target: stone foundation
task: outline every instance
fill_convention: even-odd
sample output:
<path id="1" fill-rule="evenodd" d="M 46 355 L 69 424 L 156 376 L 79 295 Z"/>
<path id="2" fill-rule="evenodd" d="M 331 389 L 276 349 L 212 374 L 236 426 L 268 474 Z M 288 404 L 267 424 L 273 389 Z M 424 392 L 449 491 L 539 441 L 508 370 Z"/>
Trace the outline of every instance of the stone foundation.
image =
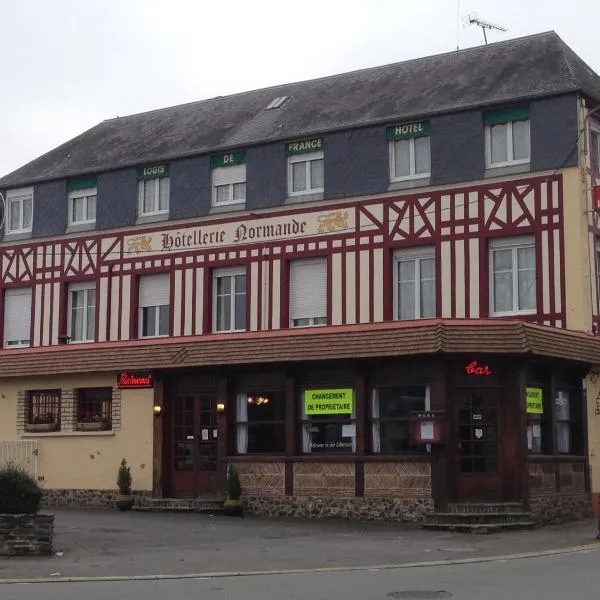
<path id="1" fill-rule="evenodd" d="M 531 510 L 541 525 L 561 523 L 589 518 L 593 517 L 593 508 L 591 494 L 555 494 L 553 495 L 543 495 L 531 497 L 529 502 Z"/>
<path id="2" fill-rule="evenodd" d="M 44 556 L 52 553 L 54 521 L 54 516 L 45 514 L 21 515 L 14 515 L 0 514 L 0 556 Z"/>
<path id="3" fill-rule="evenodd" d="M 248 512 L 256 515 L 315 518 L 336 518 L 350 520 L 379 521 L 409 521 L 420 522 L 425 514 L 433 512 L 433 500 L 429 498 L 416 499 L 412 498 L 360 498 L 290 497 L 249 496 L 243 498 L 245 507 Z"/>
<path id="4" fill-rule="evenodd" d="M 84 507 L 114 507 L 118 494 L 118 490 L 81 490 L 71 489 L 65 490 L 56 489 L 52 490 L 44 490 L 44 495 L 42 501 L 42 505 L 46 507 L 59 506 Z M 152 492 L 148 491 L 132 491 L 138 505 L 145 505 L 152 496 Z"/>

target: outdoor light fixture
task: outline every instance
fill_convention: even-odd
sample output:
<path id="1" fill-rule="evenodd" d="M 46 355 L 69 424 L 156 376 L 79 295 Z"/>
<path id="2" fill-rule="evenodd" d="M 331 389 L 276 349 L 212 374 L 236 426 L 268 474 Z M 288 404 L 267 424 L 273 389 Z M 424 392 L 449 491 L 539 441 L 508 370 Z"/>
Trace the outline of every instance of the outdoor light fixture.
<path id="1" fill-rule="evenodd" d="M 216 404 L 217 413 L 222 414 L 225 410 L 225 404 L 221 402 L 220 402 Z"/>
<path id="2" fill-rule="evenodd" d="M 154 405 L 153 407 L 153 411 L 155 415 L 156 416 L 160 416 L 162 412 L 162 406 L 158 405 Z"/>

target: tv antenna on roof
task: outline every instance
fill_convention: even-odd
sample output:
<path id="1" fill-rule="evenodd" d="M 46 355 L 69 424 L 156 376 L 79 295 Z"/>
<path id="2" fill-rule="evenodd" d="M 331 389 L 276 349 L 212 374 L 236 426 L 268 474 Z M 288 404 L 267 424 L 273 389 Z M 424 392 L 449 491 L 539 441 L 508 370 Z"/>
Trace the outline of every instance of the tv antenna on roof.
<path id="1" fill-rule="evenodd" d="M 506 32 L 507 28 L 492 23 L 477 17 L 477 13 L 471 13 L 465 18 L 464 23 L 464 27 L 474 25 L 481 27 L 484 37 L 485 43 L 487 46 L 487 38 L 486 29 L 499 31 Z"/>

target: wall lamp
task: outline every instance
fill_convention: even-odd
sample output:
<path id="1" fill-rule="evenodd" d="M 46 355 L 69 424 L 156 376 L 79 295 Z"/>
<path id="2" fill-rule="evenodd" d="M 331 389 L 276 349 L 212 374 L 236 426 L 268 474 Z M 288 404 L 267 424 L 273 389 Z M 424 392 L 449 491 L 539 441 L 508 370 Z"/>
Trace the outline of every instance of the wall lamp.
<path id="1" fill-rule="evenodd" d="M 216 406 L 217 413 L 220 414 L 224 413 L 225 409 L 225 405 L 223 402 L 219 402 Z"/>
<path id="2" fill-rule="evenodd" d="M 162 414 L 162 406 L 158 405 L 154 405 L 153 407 L 153 411 L 154 415 L 158 417 L 159 416 Z"/>

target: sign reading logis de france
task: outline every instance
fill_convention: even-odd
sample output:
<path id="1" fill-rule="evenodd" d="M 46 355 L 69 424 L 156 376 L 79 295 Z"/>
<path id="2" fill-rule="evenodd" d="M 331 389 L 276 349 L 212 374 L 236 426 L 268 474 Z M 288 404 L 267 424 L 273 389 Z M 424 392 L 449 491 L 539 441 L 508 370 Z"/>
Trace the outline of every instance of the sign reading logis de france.
<path id="1" fill-rule="evenodd" d="M 174 252 L 195 249 L 204 249 L 283 240 L 354 230 L 354 212 L 346 209 L 333 210 L 235 222 L 189 227 L 144 233 L 125 237 L 124 254 L 133 254 L 159 252 Z"/>

